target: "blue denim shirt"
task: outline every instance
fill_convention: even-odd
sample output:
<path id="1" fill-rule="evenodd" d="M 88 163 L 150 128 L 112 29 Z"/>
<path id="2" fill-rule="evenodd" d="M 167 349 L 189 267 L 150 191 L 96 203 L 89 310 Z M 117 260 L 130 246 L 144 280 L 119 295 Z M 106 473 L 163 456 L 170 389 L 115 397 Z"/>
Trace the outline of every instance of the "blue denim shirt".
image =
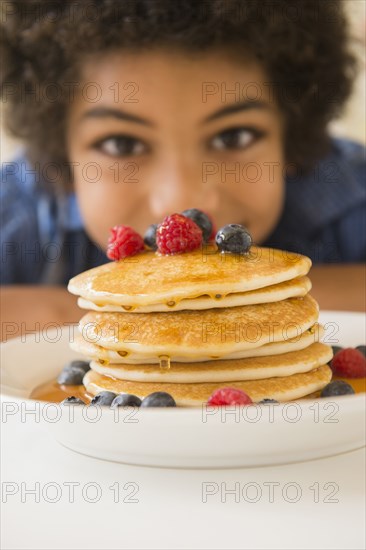
<path id="1" fill-rule="evenodd" d="M 75 195 L 71 194 L 58 196 L 50 191 L 36 172 L 32 171 L 25 157 L 21 156 L 15 162 L 3 164 L 1 172 L 0 214 L 1 218 L 1 284 L 67 284 L 68 280 L 76 274 L 109 261 L 103 251 L 91 241 L 86 233 Z M 302 253 L 310 257 L 314 263 L 331 263 L 361 262 L 366 260 L 366 170 L 365 147 L 351 141 L 333 139 L 331 151 L 328 156 L 318 163 L 313 171 L 306 176 L 298 174 L 286 179 L 285 204 L 279 223 L 263 245 Z"/>

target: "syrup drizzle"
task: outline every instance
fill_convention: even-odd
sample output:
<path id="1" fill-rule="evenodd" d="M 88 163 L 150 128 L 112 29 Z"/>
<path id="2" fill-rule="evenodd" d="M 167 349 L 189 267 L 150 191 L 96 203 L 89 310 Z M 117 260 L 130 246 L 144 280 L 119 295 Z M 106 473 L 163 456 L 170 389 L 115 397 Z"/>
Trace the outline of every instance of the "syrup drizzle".
<path id="1" fill-rule="evenodd" d="M 208 296 L 213 300 L 217 301 L 221 300 L 227 296 L 227 293 L 221 294 L 223 293 L 216 293 L 214 294 L 210 293 L 206 295 Z"/>
<path id="2" fill-rule="evenodd" d="M 117 351 L 118 355 L 122 357 L 127 357 L 129 354 L 129 352 L 124 350 L 121 350 Z"/>
<path id="3" fill-rule="evenodd" d="M 123 305 L 120 307 L 126 311 L 132 311 L 136 309 L 136 306 L 127 305 Z"/>
<path id="4" fill-rule="evenodd" d="M 160 369 L 163 370 L 169 370 L 170 368 L 170 356 L 166 355 L 160 355 L 159 357 Z"/>

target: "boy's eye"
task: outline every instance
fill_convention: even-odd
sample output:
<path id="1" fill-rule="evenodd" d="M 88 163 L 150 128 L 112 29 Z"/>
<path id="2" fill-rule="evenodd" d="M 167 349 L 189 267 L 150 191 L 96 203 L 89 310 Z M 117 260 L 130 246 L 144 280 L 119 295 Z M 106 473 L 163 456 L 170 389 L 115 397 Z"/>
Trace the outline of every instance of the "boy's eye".
<path id="1" fill-rule="evenodd" d="M 97 149 L 108 155 L 117 157 L 135 155 L 141 155 L 147 151 L 147 146 L 140 140 L 133 137 L 127 136 L 112 136 L 99 141 L 95 146 Z"/>
<path id="2" fill-rule="evenodd" d="M 233 128 L 222 132 L 214 137 L 211 141 L 211 147 L 216 150 L 239 149 L 244 149 L 263 134 L 257 130 L 248 128 Z"/>

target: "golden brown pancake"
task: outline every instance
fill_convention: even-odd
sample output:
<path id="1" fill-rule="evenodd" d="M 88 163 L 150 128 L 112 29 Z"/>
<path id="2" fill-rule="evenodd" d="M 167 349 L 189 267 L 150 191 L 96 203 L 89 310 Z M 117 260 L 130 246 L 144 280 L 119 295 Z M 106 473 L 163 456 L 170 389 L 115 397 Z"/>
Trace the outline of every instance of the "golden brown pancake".
<path id="1" fill-rule="evenodd" d="M 266 344 L 260 347 L 243 350 L 218 356 L 207 356 L 201 355 L 199 360 L 206 361 L 224 359 L 234 359 L 282 354 L 303 349 L 312 344 L 319 341 L 324 335 L 324 330 L 322 326 L 316 323 L 297 337 L 281 342 L 277 342 Z M 99 360 L 105 364 L 111 363 L 116 364 L 122 363 L 126 364 L 140 364 L 145 362 L 156 364 L 160 362 L 159 357 L 151 354 L 146 356 L 140 353 L 128 352 L 120 352 L 113 350 L 109 350 L 84 339 L 81 334 L 76 333 L 72 342 L 70 342 L 70 347 L 74 350 L 90 359 Z M 193 356 L 184 356 L 184 349 L 180 355 L 171 355 L 171 362 L 184 362 L 197 361 Z"/>
<path id="2" fill-rule="evenodd" d="M 245 292 L 281 283 L 307 274 L 311 266 L 311 260 L 305 256 L 284 251 L 267 248 L 252 247 L 248 255 L 225 254 L 219 253 L 215 246 L 211 244 L 190 253 L 165 256 L 149 251 L 115 262 L 111 262 L 84 272 L 71 279 L 68 286 L 69 291 L 99 306 L 110 304 L 128 307 L 144 306 L 153 304 L 178 302 L 183 299 L 192 299 L 206 294 L 212 297 L 225 295 L 238 292 Z"/>
<path id="3" fill-rule="evenodd" d="M 320 343 L 314 343 L 305 349 L 275 356 L 219 361 L 180 363 L 171 363 L 169 369 L 162 369 L 158 365 L 148 364 L 133 365 L 125 364 L 112 364 L 104 365 L 97 361 L 91 362 L 91 368 L 100 374 L 124 380 L 144 382 L 183 383 L 225 382 L 289 376 L 301 372 L 307 372 L 327 363 L 331 360 L 333 353 L 331 347 Z"/>
<path id="4" fill-rule="evenodd" d="M 131 313 L 144 312 L 162 312 L 186 310 L 200 310 L 221 307 L 233 307 L 278 301 L 293 297 L 306 295 L 311 289 L 311 283 L 309 277 L 303 276 L 287 281 L 259 289 L 240 293 L 232 293 L 225 295 L 218 295 L 212 298 L 208 295 L 199 296 L 192 299 L 183 299 L 177 302 L 161 303 L 142 306 L 138 306 L 130 310 Z M 90 301 L 83 298 L 78 298 L 78 304 L 81 308 L 95 311 L 118 312 L 125 311 L 123 306 L 108 304 L 103 306 L 99 306 Z"/>
<path id="5" fill-rule="evenodd" d="M 243 350 L 259 347 L 272 342 L 282 341 L 297 337 L 315 323 L 318 317 L 318 304 L 309 294 L 304 297 L 294 298 L 272 303 L 243 306 L 232 308 L 218 308 L 200 311 L 185 311 L 165 313 L 137 313 L 132 316 L 127 313 L 108 313 L 88 312 L 80 321 L 79 328 L 83 338 L 107 349 L 118 350 L 121 354 L 126 351 L 155 356 L 164 355 L 183 355 L 197 358 L 218 356 Z"/>
<path id="6" fill-rule="evenodd" d="M 227 385 L 242 389 L 256 402 L 266 398 L 288 401 L 312 394 L 326 385 L 331 380 L 331 370 L 326 364 L 332 358 L 332 348 L 318 342 L 323 331 L 317 322 L 319 310 L 316 302 L 308 293 L 312 285 L 307 276 L 312 260 L 299 254 L 253 246 L 247 255 L 220 254 L 214 244 L 208 244 L 201 250 L 168 256 L 149 251 L 115 262 L 111 262 L 80 274 L 70 280 L 68 290 L 79 296 L 78 305 L 91 310 L 83 316 L 79 324 L 80 333 L 72 344 L 73 348 L 94 359 L 84 381 L 87 391 L 93 395 L 104 390 L 120 393 L 132 393 L 142 398 L 155 391 L 167 391 L 182 406 L 198 406 L 205 403 L 214 390 Z M 160 368 L 157 363 L 170 360 L 170 369 Z"/>
<path id="7" fill-rule="evenodd" d="M 151 393 L 158 391 L 164 391 L 172 395 L 178 406 L 200 406 L 206 403 L 211 394 L 216 390 L 223 387 L 223 383 L 176 384 L 168 383 L 154 383 L 119 380 L 106 376 L 101 375 L 91 369 L 86 374 L 83 381 L 87 391 L 93 395 L 105 390 L 117 393 L 128 393 L 143 398 Z M 238 388 L 248 394 L 255 403 L 266 398 L 274 399 L 278 401 L 289 401 L 306 396 L 322 389 L 331 380 L 332 372 L 327 364 L 308 372 L 295 374 L 289 376 L 256 380 L 251 380 L 228 383 L 230 387 Z"/>

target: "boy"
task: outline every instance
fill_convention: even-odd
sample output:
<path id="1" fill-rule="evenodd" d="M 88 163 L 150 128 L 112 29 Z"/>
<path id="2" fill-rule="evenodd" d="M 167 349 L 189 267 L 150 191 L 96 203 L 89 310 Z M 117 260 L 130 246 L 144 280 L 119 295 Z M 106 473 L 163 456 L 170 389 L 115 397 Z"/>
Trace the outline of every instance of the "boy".
<path id="1" fill-rule="evenodd" d="M 74 274 L 107 261 L 104 253 L 110 227 L 119 224 L 130 225 L 142 234 L 151 223 L 159 223 L 165 215 L 194 207 L 208 211 L 219 227 L 230 222 L 246 224 L 256 243 L 308 254 L 316 264 L 363 263 L 366 255 L 365 205 L 366 201 L 364 147 L 348 142 L 331 140 L 327 134 L 327 123 L 336 116 L 350 92 L 355 62 L 347 49 L 345 20 L 339 2 L 305 0 L 290 4 L 284 0 L 262 3 L 243 0 L 211 0 L 207 2 L 158 0 L 106 1 L 96 2 L 6 2 L 3 45 L 4 73 L 2 77 L 8 128 L 25 140 L 26 152 L 16 162 L 4 165 L 2 180 L 2 285 L 25 285 L 4 290 L 4 309 L 16 318 L 35 320 L 34 304 L 48 302 L 39 319 L 75 320 L 81 316 L 63 287 L 36 288 L 28 285 L 65 285 Z M 329 279 L 343 278 L 344 268 L 334 268 L 330 278 L 329 268 L 319 272 L 329 292 Z M 354 279 L 353 292 L 363 285 L 362 265 L 347 268 Z M 329 303 L 323 293 L 322 308 Z"/>

